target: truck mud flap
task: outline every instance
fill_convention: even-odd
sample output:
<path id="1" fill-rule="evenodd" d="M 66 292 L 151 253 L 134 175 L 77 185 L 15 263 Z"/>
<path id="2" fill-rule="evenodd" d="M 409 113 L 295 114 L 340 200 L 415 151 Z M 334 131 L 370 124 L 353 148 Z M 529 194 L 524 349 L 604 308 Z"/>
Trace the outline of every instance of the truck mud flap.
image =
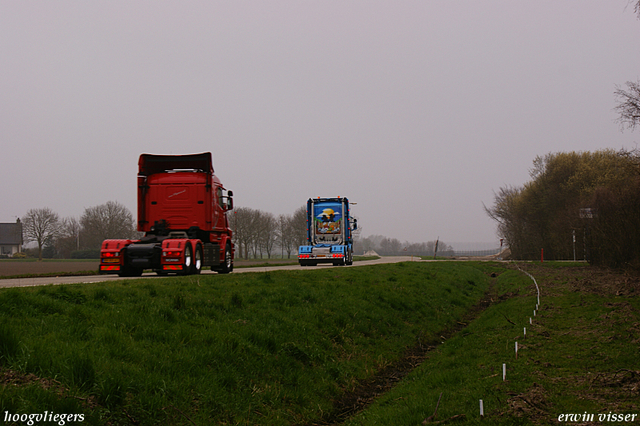
<path id="1" fill-rule="evenodd" d="M 220 244 L 206 243 L 203 246 L 203 266 L 216 266 L 220 264 Z"/>

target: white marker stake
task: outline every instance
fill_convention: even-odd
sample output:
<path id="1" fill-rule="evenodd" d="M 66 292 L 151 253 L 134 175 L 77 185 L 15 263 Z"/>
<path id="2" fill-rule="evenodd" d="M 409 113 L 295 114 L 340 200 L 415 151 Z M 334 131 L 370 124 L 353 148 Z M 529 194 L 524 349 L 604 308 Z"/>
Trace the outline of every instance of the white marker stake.
<path id="1" fill-rule="evenodd" d="M 530 324 L 532 324 L 532 319 L 530 316 Z"/>
<path id="2" fill-rule="evenodd" d="M 526 327 L 524 327 L 524 337 L 526 340 Z"/>
<path id="3" fill-rule="evenodd" d="M 534 309 L 533 313 L 534 317 L 536 316 L 536 312 Z"/>
<path id="4" fill-rule="evenodd" d="M 516 340 L 515 345 L 515 354 L 517 360 L 518 354 L 518 343 Z"/>
<path id="5" fill-rule="evenodd" d="M 503 363 L 503 381 L 507 380 L 506 379 L 506 363 Z"/>
<path id="6" fill-rule="evenodd" d="M 482 399 L 479 400 L 480 410 L 480 416 L 482 417 L 484 416 L 484 412 L 483 401 Z"/>

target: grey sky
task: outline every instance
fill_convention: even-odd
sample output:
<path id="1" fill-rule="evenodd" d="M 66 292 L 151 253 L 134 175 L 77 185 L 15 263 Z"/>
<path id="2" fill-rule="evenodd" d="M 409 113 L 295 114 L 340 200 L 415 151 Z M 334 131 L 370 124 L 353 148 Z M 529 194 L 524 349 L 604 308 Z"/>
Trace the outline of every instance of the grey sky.
<path id="1" fill-rule="evenodd" d="M 495 225 L 484 213 L 482 203 L 492 205 L 493 192 L 506 185 L 523 185 L 535 156 L 558 151 L 635 148 L 640 134 L 620 131 L 613 108 L 615 86 L 640 78 L 640 23 L 627 0 L 547 0 L 295 1 L 0 1 L 0 201 L 0 222 L 11 222 L 31 208 L 49 207 L 62 216 L 80 216 L 86 208 L 114 200 L 125 204 L 135 215 L 137 159 L 140 153 L 177 154 L 213 151 L 215 172 L 234 193 L 236 204 L 278 214 L 291 213 L 312 196 L 349 196 L 365 235 L 380 234 L 406 241 L 496 241 Z"/>

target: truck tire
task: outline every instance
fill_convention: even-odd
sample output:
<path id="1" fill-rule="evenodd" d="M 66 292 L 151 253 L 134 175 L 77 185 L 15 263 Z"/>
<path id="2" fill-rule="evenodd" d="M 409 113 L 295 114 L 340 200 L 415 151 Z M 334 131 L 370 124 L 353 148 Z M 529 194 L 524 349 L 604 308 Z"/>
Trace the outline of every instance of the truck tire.
<path id="1" fill-rule="evenodd" d="M 182 270 L 180 275 L 188 275 L 192 273 L 193 261 L 193 257 L 191 245 L 188 242 L 187 244 L 184 251 L 184 261 L 182 266 Z"/>
<path id="2" fill-rule="evenodd" d="M 349 250 L 347 254 L 347 257 L 345 263 L 348 267 L 349 266 L 353 264 L 353 255 L 352 251 Z"/>
<path id="3" fill-rule="evenodd" d="M 201 273 L 203 257 L 203 252 L 201 244 L 197 244 L 193 261 L 193 266 L 192 273 L 197 275 Z"/>
<path id="4" fill-rule="evenodd" d="M 226 274 L 232 272 L 233 268 L 233 260 L 231 256 L 231 248 L 230 244 L 227 244 L 225 248 L 225 253 L 224 262 L 220 267 L 216 269 L 217 272 L 221 274 Z"/>

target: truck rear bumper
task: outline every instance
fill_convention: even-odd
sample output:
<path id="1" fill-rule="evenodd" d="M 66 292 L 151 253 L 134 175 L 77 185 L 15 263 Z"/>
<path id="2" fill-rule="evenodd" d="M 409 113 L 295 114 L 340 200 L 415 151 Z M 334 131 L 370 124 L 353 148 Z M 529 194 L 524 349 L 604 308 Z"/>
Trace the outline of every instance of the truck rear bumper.
<path id="1" fill-rule="evenodd" d="M 342 265 L 346 264 L 348 250 L 346 246 L 314 247 L 316 246 L 301 246 L 299 249 L 298 259 L 301 266 L 314 266 L 321 263 L 330 263 L 336 265 Z"/>
<path id="2" fill-rule="evenodd" d="M 314 258 L 303 258 L 299 257 L 299 264 L 303 266 L 314 266 L 321 263 L 344 264 L 344 258 L 324 258 L 320 257 Z"/>

